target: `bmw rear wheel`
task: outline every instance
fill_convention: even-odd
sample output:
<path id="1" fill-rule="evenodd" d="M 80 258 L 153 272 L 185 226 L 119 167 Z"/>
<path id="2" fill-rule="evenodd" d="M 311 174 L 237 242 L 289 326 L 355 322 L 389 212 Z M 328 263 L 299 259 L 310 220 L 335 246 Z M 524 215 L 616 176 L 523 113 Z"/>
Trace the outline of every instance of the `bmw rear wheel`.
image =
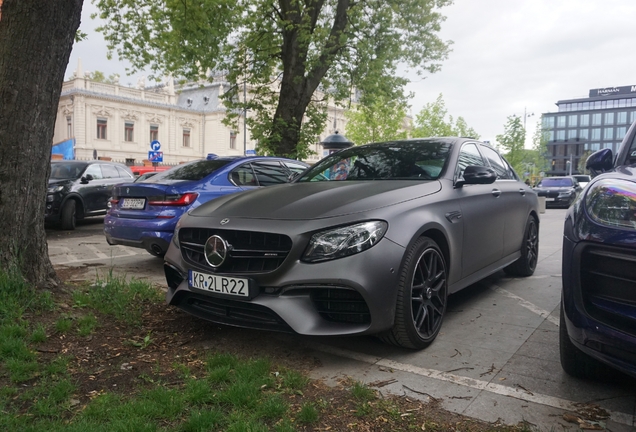
<path id="1" fill-rule="evenodd" d="M 430 345 L 439 333 L 446 310 L 447 298 L 447 270 L 445 260 L 440 248 L 435 241 L 427 237 L 421 237 L 408 250 L 404 264 L 401 270 L 397 296 L 395 323 L 393 328 L 381 336 L 384 341 L 407 348 L 416 349 L 422 349 Z"/>

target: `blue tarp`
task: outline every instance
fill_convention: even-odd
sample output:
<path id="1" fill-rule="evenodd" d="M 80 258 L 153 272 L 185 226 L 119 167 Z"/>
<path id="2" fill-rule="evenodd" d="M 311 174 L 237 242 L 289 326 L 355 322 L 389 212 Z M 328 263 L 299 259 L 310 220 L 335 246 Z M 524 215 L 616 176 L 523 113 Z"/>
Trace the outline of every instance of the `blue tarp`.
<path id="1" fill-rule="evenodd" d="M 63 155 L 64 160 L 71 160 L 75 159 L 74 149 L 75 139 L 71 137 L 71 139 L 55 144 L 52 148 L 52 154 L 59 154 Z"/>

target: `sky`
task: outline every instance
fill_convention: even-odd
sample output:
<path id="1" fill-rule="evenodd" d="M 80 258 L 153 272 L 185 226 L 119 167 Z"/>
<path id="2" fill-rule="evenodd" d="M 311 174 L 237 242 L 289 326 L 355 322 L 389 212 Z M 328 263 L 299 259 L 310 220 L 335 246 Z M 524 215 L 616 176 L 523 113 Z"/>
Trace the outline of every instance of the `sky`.
<path id="1" fill-rule="evenodd" d="M 496 135 L 502 134 L 508 117 L 514 115 L 525 118 L 527 130 L 526 147 L 530 147 L 533 133 L 542 113 L 557 112 L 556 101 L 587 97 L 590 89 L 636 84 L 636 57 L 631 56 L 636 38 L 632 29 L 636 11 L 636 0 L 456 0 L 440 11 L 446 18 L 439 35 L 442 39 L 453 41 L 452 50 L 439 72 L 419 77 L 412 73 L 404 72 L 412 81 L 406 89 L 416 95 L 411 101 L 411 115 L 416 116 L 427 103 L 434 102 L 441 92 L 449 114 L 456 118 L 460 116 L 485 140 L 496 143 Z M 143 73 L 126 77 L 126 61 L 108 60 L 106 44 L 101 34 L 94 31 L 100 22 L 89 17 L 96 9 L 89 0 L 85 0 L 80 29 L 89 35 L 88 40 L 75 44 L 65 76 L 69 77 L 77 67 L 79 57 L 85 72 L 98 70 L 108 75 L 119 72 L 122 85 L 135 85 Z"/>

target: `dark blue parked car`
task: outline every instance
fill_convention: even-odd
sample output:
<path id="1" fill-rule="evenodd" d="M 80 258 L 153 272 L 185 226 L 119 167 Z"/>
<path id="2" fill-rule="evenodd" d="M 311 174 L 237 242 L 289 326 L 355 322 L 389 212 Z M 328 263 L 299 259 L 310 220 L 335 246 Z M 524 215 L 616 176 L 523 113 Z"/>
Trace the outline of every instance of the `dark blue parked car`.
<path id="1" fill-rule="evenodd" d="M 260 187 L 288 182 L 292 174 L 302 172 L 308 165 L 299 161 L 274 157 L 212 157 L 208 159 L 199 160 L 180 165 L 139 182 L 120 184 L 113 189 L 110 209 L 104 220 L 104 232 L 108 243 L 112 245 L 122 245 L 143 248 L 152 254 L 161 257 L 165 254 L 173 235 L 174 229 L 180 217 L 189 210 L 220 196 Z"/>
<path id="2" fill-rule="evenodd" d="M 601 366 L 605 363 L 636 378 L 636 123 L 634 123 L 623 140 L 615 160 L 611 150 L 603 149 L 591 155 L 587 161 L 587 167 L 596 175 L 567 213 L 564 231 L 562 271 L 563 290 L 560 329 L 560 354 L 562 367 L 568 374 L 579 377 L 593 377 L 603 370 Z"/>

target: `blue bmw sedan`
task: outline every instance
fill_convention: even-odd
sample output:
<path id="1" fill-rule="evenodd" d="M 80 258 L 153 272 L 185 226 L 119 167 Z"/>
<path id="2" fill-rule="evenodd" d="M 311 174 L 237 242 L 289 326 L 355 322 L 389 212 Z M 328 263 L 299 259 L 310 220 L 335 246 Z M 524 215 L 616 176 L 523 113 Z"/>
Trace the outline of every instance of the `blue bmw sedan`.
<path id="1" fill-rule="evenodd" d="M 266 186 L 288 182 L 291 175 L 304 171 L 308 165 L 300 161 L 274 157 L 213 157 L 183 164 L 155 175 L 143 181 L 120 184 L 113 189 L 110 207 L 104 221 L 104 232 L 108 243 L 112 245 L 123 245 L 141 248 L 158 257 L 163 257 L 171 241 L 178 219 L 189 210 L 220 196 Z"/>

